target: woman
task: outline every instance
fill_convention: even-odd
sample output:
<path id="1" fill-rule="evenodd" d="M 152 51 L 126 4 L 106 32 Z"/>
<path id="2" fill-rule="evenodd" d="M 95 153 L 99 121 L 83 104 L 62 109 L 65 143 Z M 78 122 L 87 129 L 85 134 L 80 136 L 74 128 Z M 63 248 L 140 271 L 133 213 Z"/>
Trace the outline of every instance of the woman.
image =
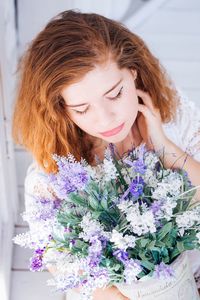
<path id="1" fill-rule="evenodd" d="M 149 50 L 144 41 L 138 36 L 130 31 L 122 24 L 97 14 L 87 14 L 70 10 L 61 13 L 51 20 L 32 42 L 23 58 L 21 67 L 22 73 L 13 119 L 13 137 L 16 143 L 23 145 L 27 150 L 31 152 L 35 160 L 28 169 L 25 181 L 25 201 L 26 209 L 24 218 L 29 224 L 31 234 L 37 235 L 37 227 L 33 217 L 37 212 L 37 205 L 34 199 L 37 195 L 44 196 L 55 200 L 56 196 L 47 185 L 46 181 L 47 173 L 57 171 L 57 167 L 51 155 L 55 152 L 59 155 L 67 155 L 70 151 L 79 161 L 82 156 L 92 165 L 96 164 L 95 156 L 103 157 L 105 147 L 112 142 L 117 148 L 118 152 L 122 155 L 132 147 L 139 147 L 144 143 L 151 149 L 157 151 L 166 168 L 184 167 L 188 174 L 193 185 L 200 185 L 200 129 L 200 110 L 190 101 L 186 99 L 174 86 L 160 62 Z M 99 289 L 94 292 L 94 299 L 127 299 L 114 287 L 103 290 Z M 191 256 L 194 273 L 198 277 L 198 261 Z M 78 299 L 79 295 L 75 292 L 68 299 Z M 200 200 L 199 191 L 195 195 L 196 200 Z M 50 265 L 48 270 L 53 271 Z"/>

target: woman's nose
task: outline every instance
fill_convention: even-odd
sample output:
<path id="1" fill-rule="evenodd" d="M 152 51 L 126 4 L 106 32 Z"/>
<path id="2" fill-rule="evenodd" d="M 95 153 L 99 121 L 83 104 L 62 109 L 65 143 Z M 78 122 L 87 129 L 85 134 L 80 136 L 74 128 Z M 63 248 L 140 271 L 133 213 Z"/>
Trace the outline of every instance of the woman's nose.
<path id="1" fill-rule="evenodd" d="M 108 127 L 111 123 L 112 125 L 115 119 L 115 113 L 113 111 L 109 110 L 109 108 L 105 106 L 106 107 L 101 107 L 97 109 L 97 120 L 96 120 L 99 124 L 103 122 L 103 123 L 105 126 L 105 128 L 107 123 Z"/>

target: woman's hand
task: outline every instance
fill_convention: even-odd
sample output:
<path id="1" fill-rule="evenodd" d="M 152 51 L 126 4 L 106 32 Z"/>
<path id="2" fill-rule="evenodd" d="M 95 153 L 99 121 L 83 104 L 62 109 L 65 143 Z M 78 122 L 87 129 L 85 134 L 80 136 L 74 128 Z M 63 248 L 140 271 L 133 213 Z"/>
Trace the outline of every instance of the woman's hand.
<path id="1" fill-rule="evenodd" d="M 138 103 L 138 109 L 139 111 L 137 119 L 136 118 L 138 128 L 143 139 L 146 144 L 148 149 L 157 151 L 162 150 L 165 145 L 169 140 L 165 135 L 165 134 L 162 127 L 162 121 L 159 109 L 155 107 L 151 98 L 149 94 L 139 89 L 136 89 L 136 92 L 139 97 L 142 98 L 144 104 L 142 104 Z"/>
<path id="2" fill-rule="evenodd" d="M 93 299 L 96 300 L 131 300 L 125 296 L 120 292 L 116 286 L 112 286 L 104 289 L 102 288 L 97 288 L 93 293 Z"/>

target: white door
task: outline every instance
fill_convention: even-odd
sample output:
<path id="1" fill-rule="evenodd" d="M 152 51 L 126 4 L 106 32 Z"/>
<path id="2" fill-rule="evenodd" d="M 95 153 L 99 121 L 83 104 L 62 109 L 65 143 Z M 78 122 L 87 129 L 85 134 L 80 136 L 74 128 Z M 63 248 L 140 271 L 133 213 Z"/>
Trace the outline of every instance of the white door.
<path id="1" fill-rule="evenodd" d="M 1 292 L 0 298 L 3 300 L 9 300 L 10 276 L 12 257 L 12 250 L 13 244 L 12 240 L 14 228 L 14 224 L 16 220 L 18 203 L 15 166 L 13 146 L 11 135 L 11 129 L 12 107 L 15 89 L 15 77 L 14 72 L 16 65 L 16 38 L 15 34 L 14 9 L 13 1 L 10 0 L 6 1 L 0 1 L 0 79 L 0 294 Z"/>

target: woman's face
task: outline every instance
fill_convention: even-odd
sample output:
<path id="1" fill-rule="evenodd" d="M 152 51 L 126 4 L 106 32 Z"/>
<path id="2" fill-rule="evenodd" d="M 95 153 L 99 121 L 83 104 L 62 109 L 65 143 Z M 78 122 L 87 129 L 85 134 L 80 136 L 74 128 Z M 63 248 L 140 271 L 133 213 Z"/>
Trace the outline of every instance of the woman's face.
<path id="1" fill-rule="evenodd" d="M 137 76 L 136 71 L 127 69 L 119 69 L 116 63 L 112 61 L 109 61 L 105 66 L 99 65 L 85 75 L 82 80 L 67 87 L 62 90 L 61 94 L 65 101 L 69 112 L 69 116 L 73 122 L 77 124 L 77 126 L 90 135 L 106 142 L 116 144 L 122 142 L 129 135 L 132 126 L 137 116 L 138 110 L 138 98 L 136 94 L 136 89 L 134 80 Z M 108 132 L 116 128 L 116 131 Z"/>

